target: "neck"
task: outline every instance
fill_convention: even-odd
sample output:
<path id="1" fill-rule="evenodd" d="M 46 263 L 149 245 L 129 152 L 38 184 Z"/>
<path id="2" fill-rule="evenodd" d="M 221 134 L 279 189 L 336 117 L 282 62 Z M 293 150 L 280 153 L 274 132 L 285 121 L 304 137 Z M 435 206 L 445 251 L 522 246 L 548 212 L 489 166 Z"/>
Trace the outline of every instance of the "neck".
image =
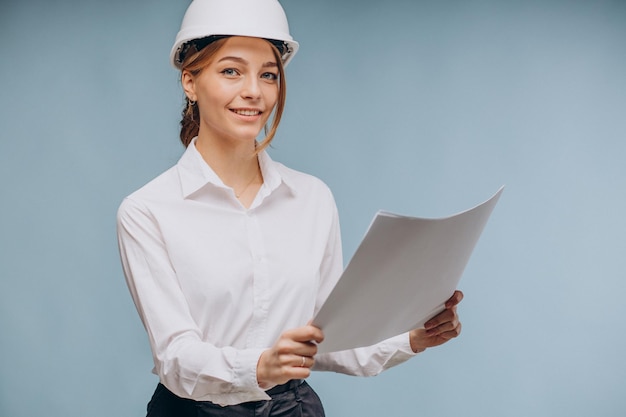
<path id="1" fill-rule="evenodd" d="M 197 149 L 205 161 L 226 185 L 234 189 L 236 193 L 252 181 L 257 176 L 261 178 L 257 155 L 254 141 L 242 141 L 237 143 L 213 140 L 199 135 L 195 145 Z"/>

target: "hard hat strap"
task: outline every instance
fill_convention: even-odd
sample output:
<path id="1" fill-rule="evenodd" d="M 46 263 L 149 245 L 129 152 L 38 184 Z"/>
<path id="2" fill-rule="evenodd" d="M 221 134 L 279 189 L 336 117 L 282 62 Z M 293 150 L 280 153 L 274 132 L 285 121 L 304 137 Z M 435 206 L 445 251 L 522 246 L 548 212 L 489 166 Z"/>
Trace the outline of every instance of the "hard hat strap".
<path id="1" fill-rule="evenodd" d="M 176 59 L 179 64 L 182 64 L 183 61 L 190 48 L 193 46 L 196 50 L 197 53 L 211 43 L 221 39 L 229 37 L 229 35 L 212 35 L 207 37 L 196 39 L 191 40 L 185 43 L 180 46 L 176 55 Z"/>
<path id="2" fill-rule="evenodd" d="M 194 46 L 197 53 L 211 43 L 221 39 L 229 37 L 233 35 L 212 35 L 207 37 L 191 40 L 181 45 L 176 54 L 176 62 L 181 65 L 185 57 L 191 47 Z M 281 56 L 284 60 L 288 54 L 292 52 L 292 50 L 286 42 L 278 40 L 265 39 L 274 45 L 278 50 Z"/>

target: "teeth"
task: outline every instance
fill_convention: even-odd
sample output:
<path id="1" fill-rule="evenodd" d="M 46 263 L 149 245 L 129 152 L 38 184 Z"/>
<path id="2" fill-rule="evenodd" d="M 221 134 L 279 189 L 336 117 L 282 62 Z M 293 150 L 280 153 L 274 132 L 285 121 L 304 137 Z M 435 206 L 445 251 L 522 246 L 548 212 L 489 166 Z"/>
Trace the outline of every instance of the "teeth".
<path id="1" fill-rule="evenodd" d="M 249 116 L 255 116 L 261 113 L 259 112 L 261 111 L 251 110 L 232 110 L 236 113 L 240 115 Z"/>

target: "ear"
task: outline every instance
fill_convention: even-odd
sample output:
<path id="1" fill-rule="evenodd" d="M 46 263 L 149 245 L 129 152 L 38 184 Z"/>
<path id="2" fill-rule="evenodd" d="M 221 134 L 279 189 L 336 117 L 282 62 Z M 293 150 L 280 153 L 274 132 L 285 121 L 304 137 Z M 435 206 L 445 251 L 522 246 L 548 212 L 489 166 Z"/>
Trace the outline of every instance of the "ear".
<path id="1" fill-rule="evenodd" d="M 189 100 L 193 101 L 197 101 L 197 98 L 195 90 L 195 77 L 187 70 L 183 70 L 181 74 L 181 84 L 184 92 Z"/>

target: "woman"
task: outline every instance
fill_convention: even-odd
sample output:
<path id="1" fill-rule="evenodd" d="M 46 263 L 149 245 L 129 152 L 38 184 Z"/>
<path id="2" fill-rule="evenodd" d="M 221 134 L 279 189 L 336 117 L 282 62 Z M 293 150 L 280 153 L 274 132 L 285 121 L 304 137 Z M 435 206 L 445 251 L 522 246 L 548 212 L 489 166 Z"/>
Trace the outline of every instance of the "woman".
<path id="1" fill-rule="evenodd" d="M 171 54 L 172 63 L 181 70 L 181 82 L 187 101 L 182 120 L 181 139 L 186 149 L 178 164 L 126 198 L 118 209 L 118 233 L 122 263 L 130 291 L 149 337 L 159 384 L 148 406 L 148 416 L 245 415 L 324 416 L 319 398 L 304 381 L 313 369 L 372 376 L 426 349 L 443 343 L 459 334 L 461 327 L 455 310 L 463 295 L 457 291 L 448 302 L 446 310 L 428 322 L 426 326 L 366 348 L 316 355 L 317 343 L 323 343 L 323 331 L 308 324 L 332 289 L 343 269 L 337 209 L 330 191 L 320 180 L 274 162 L 265 151 L 276 131 L 285 105 L 285 66 L 299 46 L 291 37 L 283 10 L 276 0 L 194 0 L 187 11 Z M 274 115 L 264 140 L 257 142 L 257 137 L 269 120 Z"/>

